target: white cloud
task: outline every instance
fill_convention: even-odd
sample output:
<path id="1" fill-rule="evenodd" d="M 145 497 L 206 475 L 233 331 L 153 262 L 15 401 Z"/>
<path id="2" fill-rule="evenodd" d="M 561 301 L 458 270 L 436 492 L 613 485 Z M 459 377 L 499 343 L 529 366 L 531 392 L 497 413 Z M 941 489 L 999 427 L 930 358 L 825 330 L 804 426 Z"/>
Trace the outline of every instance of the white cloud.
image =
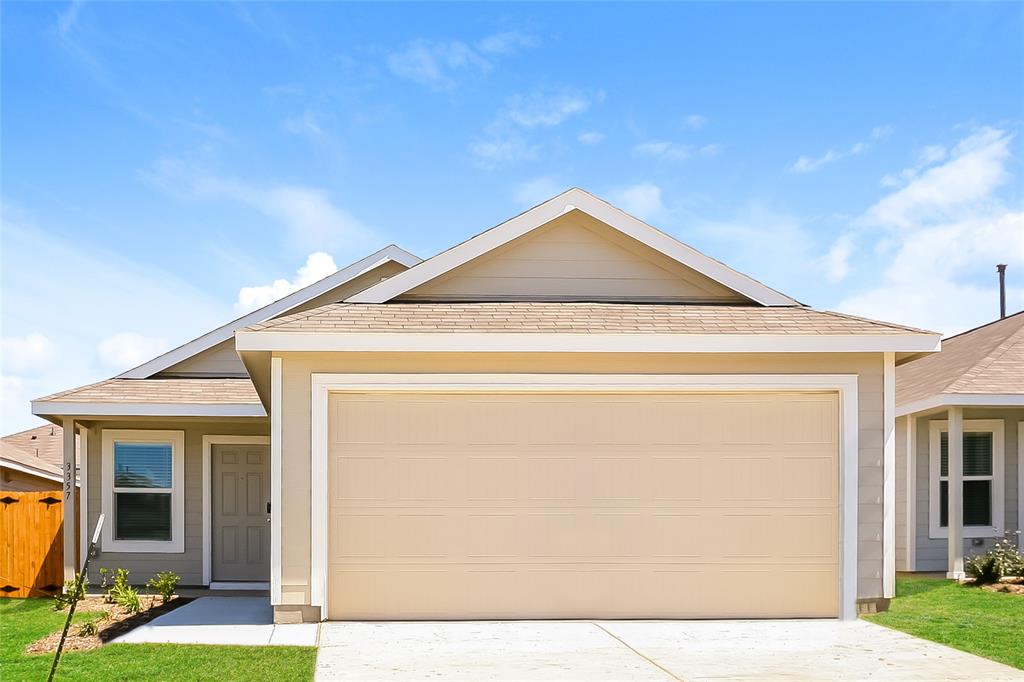
<path id="1" fill-rule="evenodd" d="M 703 128 L 708 123 L 708 119 L 702 115 L 692 114 L 684 118 L 684 127 L 688 128 L 692 130 L 697 130 Z"/>
<path id="2" fill-rule="evenodd" d="M 150 337 L 134 332 L 122 332 L 103 339 L 96 345 L 96 351 L 99 361 L 103 367 L 116 371 L 123 371 L 139 365 L 161 354 L 171 347 L 164 338 Z"/>
<path id="3" fill-rule="evenodd" d="M 665 141 L 651 141 L 636 145 L 633 150 L 635 154 L 645 156 L 669 160 L 683 160 L 690 157 L 693 152 L 693 148 L 688 145 L 682 145 Z"/>
<path id="4" fill-rule="evenodd" d="M 823 259 L 823 265 L 828 279 L 832 282 L 838 282 L 843 280 L 849 275 L 851 267 L 849 262 L 853 251 L 853 239 L 851 234 L 842 234 L 835 240 Z"/>
<path id="5" fill-rule="evenodd" d="M 309 110 L 305 110 L 302 115 L 286 119 L 282 124 L 282 128 L 288 133 L 316 138 L 323 136 L 324 132 L 315 114 Z"/>
<path id="6" fill-rule="evenodd" d="M 911 227 L 923 220 L 950 217 L 965 206 L 969 211 L 977 202 L 986 200 L 1009 177 L 1004 165 L 1009 155 L 1009 145 L 1013 136 L 1002 130 L 983 128 L 964 139 L 953 149 L 950 160 L 944 164 L 930 168 L 904 187 L 880 200 L 867 213 L 865 221 L 885 226 Z"/>
<path id="7" fill-rule="evenodd" d="M 879 183 L 884 187 L 889 188 L 898 187 L 916 178 L 922 170 L 945 159 L 948 153 L 945 147 L 938 145 L 929 145 L 918 150 L 916 163 L 912 166 L 904 169 L 898 174 L 886 174 Z"/>
<path id="8" fill-rule="evenodd" d="M 234 308 L 236 314 L 241 315 L 269 304 L 291 293 L 316 282 L 336 272 L 338 268 L 334 260 L 329 254 L 322 252 L 317 252 L 309 255 L 304 265 L 299 268 L 294 278 L 290 281 L 286 279 L 278 279 L 267 285 L 263 285 L 244 287 L 240 289 Z"/>
<path id="9" fill-rule="evenodd" d="M 516 202 L 525 206 L 534 206 L 555 196 L 566 190 L 568 187 L 551 176 L 543 176 L 519 184 L 514 188 L 513 195 Z"/>
<path id="10" fill-rule="evenodd" d="M 457 40 L 417 40 L 387 55 L 386 60 L 388 67 L 395 75 L 436 90 L 449 90 L 457 84 L 457 75 L 463 73 L 485 73 L 493 68 L 493 58 L 514 55 L 523 49 L 536 47 L 540 43 L 536 37 L 519 31 L 504 31 L 485 37 L 474 43 Z"/>
<path id="11" fill-rule="evenodd" d="M 913 175 L 905 186 L 892 192 L 870 207 L 855 223 L 860 238 L 877 237 L 874 259 L 891 253 L 891 258 L 869 287 L 845 296 L 838 308 L 857 314 L 909 324 L 950 334 L 991 320 L 997 313 L 998 298 L 995 263 L 1009 263 L 1012 272 L 1024 272 L 1024 216 L 1018 205 L 1008 206 L 997 193 L 1007 179 L 1012 135 L 1002 130 L 981 127 L 960 141 L 948 155 L 940 146 L 925 147 L 918 153 L 917 166 L 945 158 L 945 162 Z M 1024 287 L 1010 285 L 1007 303 L 1012 310 L 1024 307 Z"/>
<path id="12" fill-rule="evenodd" d="M 662 201 L 662 189 L 652 182 L 642 182 L 636 184 L 615 189 L 608 194 L 610 202 L 628 212 L 644 219 L 653 219 L 664 213 L 665 207 Z"/>
<path id="13" fill-rule="evenodd" d="M 833 148 L 818 156 L 801 155 L 791 166 L 789 170 L 795 173 L 802 174 L 813 173 L 828 165 L 844 158 L 859 155 L 871 148 L 872 143 L 883 139 L 889 136 L 893 130 L 892 125 L 884 125 L 873 128 L 870 134 L 870 141 L 859 141 L 850 146 L 846 151 L 838 151 Z"/>
<path id="14" fill-rule="evenodd" d="M 509 98 L 504 115 L 512 122 L 523 128 L 546 127 L 557 126 L 572 116 L 586 111 L 591 105 L 590 99 L 580 92 L 569 90 L 559 91 L 537 91 L 527 94 L 514 95 Z"/>
<path id="15" fill-rule="evenodd" d="M 471 144 L 469 150 L 482 168 L 493 168 L 504 163 L 533 159 L 538 156 L 540 145 L 532 142 L 527 138 L 527 134 L 538 129 L 556 127 L 572 117 L 587 111 L 593 103 L 603 97 L 602 92 L 592 96 L 574 89 L 561 88 L 557 89 L 540 89 L 529 93 L 513 95 L 507 99 L 505 105 L 485 130 L 483 138 Z"/>
<path id="16" fill-rule="evenodd" d="M 60 353 L 58 345 L 41 333 L 34 332 L 22 337 L 5 337 L 2 342 L 2 363 L 5 374 L 14 374 L 18 375 L 47 369 L 53 365 L 59 358 Z"/>
<path id="17" fill-rule="evenodd" d="M 72 0 L 66 8 L 57 12 L 57 26 L 60 37 L 65 38 L 73 29 L 77 23 L 79 14 L 83 4 L 83 0 Z"/>
<path id="18" fill-rule="evenodd" d="M 307 251 L 326 249 L 334 251 L 357 252 L 364 250 L 373 239 L 373 233 L 350 213 L 333 203 L 325 190 L 315 187 L 282 184 L 263 186 L 233 178 L 219 176 L 198 165 L 181 160 L 164 158 L 157 161 L 152 170 L 141 174 L 145 180 L 167 192 L 190 199 L 210 199 L 230 200 L 246 205 L 283 224 L 294 247 Z"/>
<path id="19" fill-rule="evenodd" d="M 597 145 L 605 139 L 605 135 L 602 133 L 594 131 L 583 131 L 577 137 L 579 142 L 586 145 Z"/>

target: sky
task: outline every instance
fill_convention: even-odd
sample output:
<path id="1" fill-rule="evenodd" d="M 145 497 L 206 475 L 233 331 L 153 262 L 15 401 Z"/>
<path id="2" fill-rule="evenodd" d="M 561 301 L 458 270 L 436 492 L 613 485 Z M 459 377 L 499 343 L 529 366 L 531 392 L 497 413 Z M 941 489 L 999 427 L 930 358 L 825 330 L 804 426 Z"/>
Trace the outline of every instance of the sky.
<path id="1" fill-rule="evenodd" d="M 108 378 L 393 242 L 426 258 L 574 185 L 596 194 L 722 261 L 807 304 L 952 334 L 998 317 L 996 263 L 1008 263 L 1008 308 L 1024 309 L 1024 178 L 1021 160 L 1024 113 L 1024 3 L 435 4 L 3 2 L 0 56 L 0 305 L 3 434 L 37 425 L 28 403 L 34 397 Z"/>

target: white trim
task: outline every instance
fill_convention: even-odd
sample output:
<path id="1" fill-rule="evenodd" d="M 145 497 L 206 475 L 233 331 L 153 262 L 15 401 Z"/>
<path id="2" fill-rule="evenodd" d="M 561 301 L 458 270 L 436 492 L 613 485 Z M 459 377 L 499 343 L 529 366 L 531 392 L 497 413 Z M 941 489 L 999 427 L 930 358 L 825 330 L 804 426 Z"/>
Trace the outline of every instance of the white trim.
<path id="1" fill-rule="evenodd" d="M 111 522 L 104 524 L 102 531 L 102 548 L 104 552 L 149 553 L 183 553 L 185 536 L 184 507 L 185 432 L 180 430 L 114 429 L 102 429 L 102 461 L 101 474 L 102 512 Z M 113 536 L 116 523 L 113 507 L 114 488 L 113 483 L 113 446 L 115 441 L 172 443 L 172 486 L 169 490 L 172 496 L 171 515 L 171 539 L 167 541 L 141 540 L 118 540 Z"/>
<path id="2" fill-rule="evenodd" d="M 53 401 L 38 401 L 32 401 L 32 413 L 37 416 L 58 415 L 93 416 L 143 416 L 166 417 L 266 417 L 266 412 L 261 404 L 242 403 L 236 404 L 153 403 L 129 403 Z"/>
<path id="3" fill-rule="evenodd" d="M 281 579 L 282 575 L 282 494 L 283 476 L 282 457 L 282 382 L 283 377 L 282 358 L 272 356 L 271 361 L 271 498 L 271 573 L 270 588 L 272 605 L 278 605 L 282 603 Z"/>
<path id="4" fill-rule="evenodd" d="M 203 335 L 185 344 L 121 374 L 116 378 L 133 379 L 145 379 L 231 338 L 235 331 L 249 325 L 263 322 L 286 312 L 387 262 L 392 261 L 411 267 L 421 262 L 419 258 L 395 245 L 390 245 L 337 271 L 331 275 Z"/>
<path id="5" fill-rule="evenodd" d="M 79 551 L 78 568 L 80 569 L 87 555 L 90 537 L 88 513 L 88 466 L 89 452 L 88 448 L 89 434 L 89 428 L 80 425 L 78 433 L 78 450 L 79 470 L 78 474 L 79 484 Z"/>
<path id="6" fill-rule="evenodd" d="M 531 374 L 347 374 L 313 373 L 311 379 L 311 604 L 321 607 L 321 618 L 326 620 L 329 608 L 327 579 L 328 553 L 328 413 L 329 393 L 339 391 L 427 392 L 432 391 L 524 391 L 551 390 L 588 391 L 593 390 L 663 392 L 816 390 L 838 392 L 840 400 L 840 594 L 839 615 L 843 620 L 856 619 L 858 511 L 858 376 L 844 374 L 736 375 L 611 375 Z"/>
<path id="7" fill-rule="evenodd" d="M 1017 526 L 1018 538 L 1018 547 L 1024 551 L 1024 421 L 1019 421 L 1017 425 L 1018 437 L 1017 458 L 1018 480 L 1017 496 L 1018 514 L 1018 522 Z"/>
<path id="8" fill-rule="evenodd" d="M 993 432 L 993 471 L 991 479 L 992 526 L 962 526 L 962 538 L 989 538 L 1002 536 L 1002 527 L 1005 521 L 1004 500 L 1005 481 L 1004 476 L 1004 455 L 1005 451 L 1004 424 L 1003 419 L 964 419 L 963 424 L 963 432 Z M 948 527 L 944 528 L 940 526 L 940 494 L 941 432 L 948 430 L 949 421 L 945 420 L 932 420 L 929 424 L 929 537 L 933 539 L 948 538 Z M 962 481 L 979 480 L 989 480 L 988 476 L 963 476 Z M 949 495 L 953 494 L 952 487 Z"/>
<path id="9" fill-rule="evenodd" d="M 579 210 L 628 236 L 739 293 L 758 303 L 771 306 L 788 306 L 799 305 L 797 301 L 707 256 L 600 199 L 578 188 L 573 188 L 513 218 L 378 284 L 367 288 L 349 298 L 348 302 L 383 303 L 544 225 L 572 210 Z"/>
<path id="10" fill-rule="evenodd" d="M 202 584 L 209 585 L 213 590 L 212 569 L 212 450 L 213 445 L 250 444 L 270 444 L 270 436 L 212 435 L 202 435 Z"/>
<path id="11" fill-rule="evenodd" d="M 938 394 L 902 405 L 898 405 L 896 415 L 901 416 L 949 406 L 976 407 L 1017 407 L 1024 406 L 1024 394 Z"/>
<path id="12" fill-rule="evenodd" d="M 907 571 L 916 571 L 917 513 L 916 496 L 917 490 L 917 416 L 907 415 L 906 453 L 907 498 L 906 502 L 907 512 L 906 534 L 907 556 Z"/>
<path id="13" fill-rule="evenodd" d="M 615 352 L 632 353 L 655 352 L 730 353 L 780 352 L 793 353 L 820 352 L 932 352 L 940 349 L 939 334 L 866 334 L 862 335 L 788 334 L 672 334 L 650 333 L 625 334 L 613 333 L 400 333 L 335 333 L 325 330 L 318 332 L 281 332 L 265 331 L 239 332 L 236 336 L 236 348 L 240 351 L 260 351 L 445 352 Z"/>
<path id="14" fill-rule="evenodd" d="M 60 473 L 56 473 L 40 469 L 5 458 L 0 458 L 0 464 L 3 468 L 12 470 L 60 483 L 64 482 L 64 476 Z"/>
<path id="15" fill-rule="evenodd" d="M 235 590 L 270 590 L 270 583 L 254 581 L 255 582 L 234 582 L 218 581 L 209 583 L 209 590 L 216 590 L 230 591 Z"/>
<path id="16" fill-rule="evenodd" d="M 883 577 L 883 598 L 892 598 L 895 594 L 896 550 L 896 454 L 895 431 L 895 354 L 887 351 L 883 356 Z"/>

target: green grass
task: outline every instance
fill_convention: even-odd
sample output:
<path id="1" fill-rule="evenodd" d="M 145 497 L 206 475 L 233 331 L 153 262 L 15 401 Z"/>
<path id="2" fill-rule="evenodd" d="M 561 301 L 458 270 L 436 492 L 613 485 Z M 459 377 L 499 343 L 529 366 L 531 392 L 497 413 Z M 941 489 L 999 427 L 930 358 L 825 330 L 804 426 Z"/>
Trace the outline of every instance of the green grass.
<path id="1" fill-rule="evenodd" d="M 66 653 L 62 657 L 57 676 L 59 680 L 171 680 L 178 682 L 197 680 L 312 680 L 315 663 L 316 649 L 312 647 L 258 647 L 155 644 L 110 644 L 96 650 Z M 27 655 L 24 648 L 32 642 L 62 628 L 67 613 L 54 611 L 50 599 L 0 599 L 0 677 L 5 682 L 46 680 L 53 654 Z M 97 613 L 76 614 L 75 623 L 98 618 Z"/>
<path id="2" fill-rule="evenodd" d="M 872 622 L 1019 668 L 1024 670 L 1024 597 L 1001 593 L 996 593 L 938 578 L 898 578 L 896 588 L 896 595 L 888 612 L 864 617 Z"/>

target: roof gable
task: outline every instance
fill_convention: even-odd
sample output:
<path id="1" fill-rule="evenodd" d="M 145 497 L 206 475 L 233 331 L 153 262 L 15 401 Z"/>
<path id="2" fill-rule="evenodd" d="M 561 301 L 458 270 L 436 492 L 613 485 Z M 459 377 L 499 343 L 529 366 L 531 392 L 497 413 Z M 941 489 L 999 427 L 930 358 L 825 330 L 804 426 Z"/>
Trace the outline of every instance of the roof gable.
<path id="1" fill-rule="evenodd" d="M 574 209 L 519 237 L 398 296 L 394 300 L 458 301 L 462 300 L 529 301 L 585 301 L 674 302 L 748 304 L 752 301 L 714 280 L 643 244 L 579 210 Z"/>
<path id="2" fill-rule="evenodd" d="M 600 199 L 578 188 L 573 188 L 400 274 L 350 297 L 348 302 L 369 303 L 383 303 L 415 292 L 426 283 L 435 281 L 453 271 L 530 233 L 543 228 L 570 212 L 577 212 L 645 248 L 691 273 L 691 284 L 698 282 L 705 287 L 710 283 L 718 292 L 725 290 L 757 304 L 772 306 L 800 305 L 797 301 L 707 256 Z M 632 298 L 628 292 L 623 298 Z"/>
<path id="3" fill-rule="evenodd" d="M 402 269 L 412 267 L 420 262 L 419 258 L 394 245 L 390 245 L 337 271 L 325 278 L 226 324 L 191 341 L 121 374 L 116 378 L 127 379 L 145 379 L 160 373 L 176 373 L 203 374 L 223 376 L 248 376 L 245 368 L 231 349 L 226 356 L 224 343 L 231 340 L 237 330 L 281 315 L 322 305 L 332 292 L 357 278 L 383 266 L 394 264 Z M 395 272 L 393 265 L 388 274 Z"/>

